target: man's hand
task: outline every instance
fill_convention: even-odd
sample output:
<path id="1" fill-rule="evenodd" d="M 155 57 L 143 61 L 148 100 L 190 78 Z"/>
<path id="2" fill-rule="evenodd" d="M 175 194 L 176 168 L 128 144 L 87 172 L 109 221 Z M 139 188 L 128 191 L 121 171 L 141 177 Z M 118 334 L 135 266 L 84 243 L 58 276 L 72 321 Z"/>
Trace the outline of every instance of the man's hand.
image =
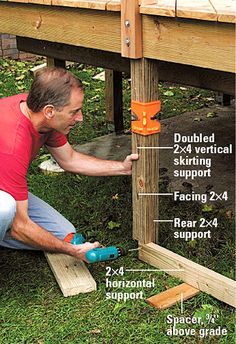
<path id="1" fill-rule="evenodd" d="M 124 172 L 124 174 L 129 175 L 133 174 L 132 173 L 132 162 L 138 160 L 139 157 L 138 154 L 131 154 L 127 156 L 123 162 Z"/>
<path id="2" fill-rule="evenodd" d="M 71 249 L 73 253 L 71 254 L 76 258 L 82 260 L 88 263 L 88 262 L 85 257 L 86 252 L 98 247 L 102 246 L 97 242 L 92 243 L 86 242 L 86 243 L 78 245 L 70 245 L 72 246 Z"/>

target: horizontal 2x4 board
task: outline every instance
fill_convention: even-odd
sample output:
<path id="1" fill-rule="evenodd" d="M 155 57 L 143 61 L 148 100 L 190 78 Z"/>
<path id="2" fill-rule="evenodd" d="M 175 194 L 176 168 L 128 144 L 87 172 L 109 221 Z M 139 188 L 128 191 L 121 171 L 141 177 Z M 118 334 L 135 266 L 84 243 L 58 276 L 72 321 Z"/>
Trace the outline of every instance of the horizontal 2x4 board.
<path id="1" fill-rule="evenodd" d="M 62 292 L 65 297 L 94 291 L 97 289 L 96 283 L 86 266 L 83 262 L 73 257 L 67 255 L 55 253 L 45 253 L 46 258 L 51 269 L 55 277 Z"/>
<path id="2" fill-rule="evenodd" d="M 143 15 L 143 51 L 144 57 L 184 64 L 235 73 L 235 48 L 234 25 L 230 24 L 215 22 L 190 20 L 178 18 L 171 18 Z"/>
<path id="3" fill-rule="evenodd" d="M 1 15 L 0 26 L 0 32 L 3 32 L 20 36 L 46 40 L 48 41 L 64 43 L 96 49 L 99 49 L 107 51 L 120 52 L 120 15 L 116 12 L 109 12 L 109 16 L 106 11 L 82 9 L 52 6 L 46 6 L 26 4 L 18 4 L 11 2 L 0 2 L 0 11 Z"/>
<path id="4" fill-rule="evenodd" d="M 168 270 L 167 273 L 181 279 L 185 282 L 194 287 L 213 296 L 218 299 L 232 306 L 236 307 L 236 282 L 224 276 L 198 264 L 158 245 L 153 243 L 143 245 L 143 244 L 140 245 L 139 258 L 143 261 L 159 269 Z"/>

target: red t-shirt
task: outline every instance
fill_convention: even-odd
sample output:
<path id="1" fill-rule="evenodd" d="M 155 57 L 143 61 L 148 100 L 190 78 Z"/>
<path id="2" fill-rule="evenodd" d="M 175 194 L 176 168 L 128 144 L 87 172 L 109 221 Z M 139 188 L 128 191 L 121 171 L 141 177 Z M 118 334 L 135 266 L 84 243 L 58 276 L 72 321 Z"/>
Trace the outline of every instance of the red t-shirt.
<path id="1" fill-rule="evenodd" d="M 26 177 L 29 165 L 38 153 L 41 147 L 45 144 L 52 147 L 58 147 L 64 145 L 67 141 L 66 136 L 53 130 L 53 131 L 43 134 L 36 131 L 33 126 L 31 121 L 20 111 L 20 102 L 27 100 L 27 94 L 20 94 L 13 96 L 0 99 L 0 189 L 9 193 L 17 200 L 24 200 L 28 199 L 28 190 Z"/>

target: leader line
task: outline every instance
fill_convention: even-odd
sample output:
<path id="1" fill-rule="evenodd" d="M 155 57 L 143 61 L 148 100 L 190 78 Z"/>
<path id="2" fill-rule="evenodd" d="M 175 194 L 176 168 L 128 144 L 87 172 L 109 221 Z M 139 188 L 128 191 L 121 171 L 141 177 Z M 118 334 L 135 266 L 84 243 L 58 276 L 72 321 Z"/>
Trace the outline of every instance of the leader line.
<path id="1" fill-rule="evenodd" d="M 153 222 L 173 222 L 175 220 L 153 220 Z"/>
<path id="2" fill-rule="evenodd" d="M 181 300 L 180 298 L 181 304 L 181 314 L 183 314 L 184 310 L 183 304 L 184 298 L 183 297 L 183 293 L 181 293 Z"/>
<path id="3" fill-rule="evenodd" d="M 165 147 L 149 146 L 151 147 L 145 146 L 139 146 L 141 147 L 137 147 L 137 149 L 172 149 L 175 147 L 167 147 L 169 146 Z"/>
<path id="4" fill-rule="evenodd" d="M 174 194 L 172 193 L 138 193 L 139 196 L 159 196 L 163 195 L 168 196 L 166 195 L 171 196 Z"/>
<path id="5" fill-rule="evenodd" d="M 130 272 L 182 272 L 186 270 L 183 269 L 159 269 L 161 270 L 155 269 L 125 269 L 125 271 Z"/>

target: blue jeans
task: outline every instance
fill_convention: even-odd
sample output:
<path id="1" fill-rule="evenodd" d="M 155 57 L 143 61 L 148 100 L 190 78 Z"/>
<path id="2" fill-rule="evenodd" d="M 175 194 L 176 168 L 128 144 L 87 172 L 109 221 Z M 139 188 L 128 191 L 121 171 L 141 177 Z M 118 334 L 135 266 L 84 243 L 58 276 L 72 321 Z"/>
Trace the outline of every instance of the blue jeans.
<path id="1" fill-rule="evenodd" d="M 52 207 L 48 204 L 39 198 L 30 193 L 29 192 L 28 199 L 28 214 L 32 221 L 36 223 L 48 231 L 55 236 L 60 239 L 64 239 L 66 235 L 72 232 L 76 232 L 74 226 L 64 217 Z M 13 197 L 9 194 L 5 192 L 0 190 L 0 246 L 16 249 L 26 249 L 35 250 L 36 248 L 32 247 L 12 238 L 9 234 L 9 230 L 10 228 L 16 213 L 16 202 Z"/>

